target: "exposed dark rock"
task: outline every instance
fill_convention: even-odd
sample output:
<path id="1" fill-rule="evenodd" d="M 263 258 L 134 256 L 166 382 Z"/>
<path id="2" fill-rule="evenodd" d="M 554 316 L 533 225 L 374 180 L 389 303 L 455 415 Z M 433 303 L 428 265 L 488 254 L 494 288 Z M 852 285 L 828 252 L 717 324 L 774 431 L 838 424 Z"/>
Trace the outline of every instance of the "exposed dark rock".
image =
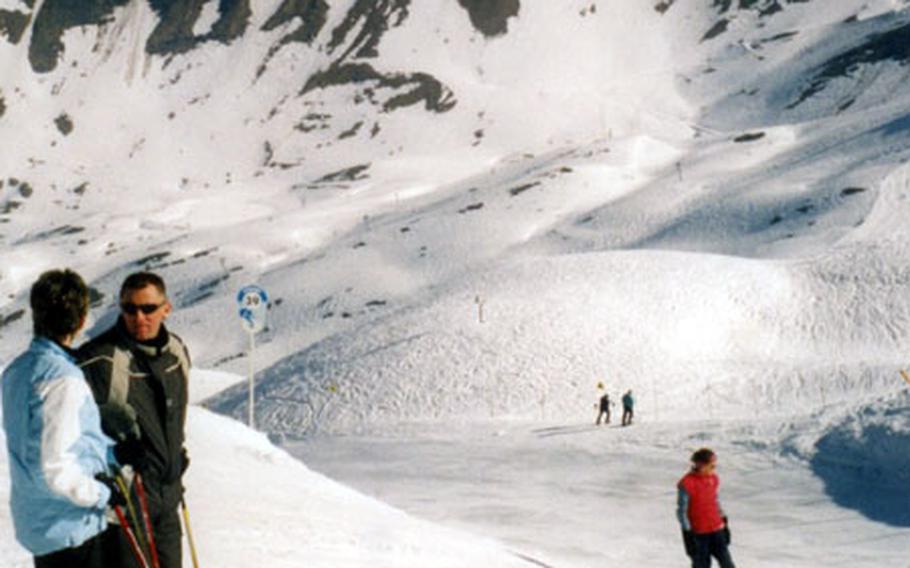
<path id="1" fill-rule="evenodd" d="M 88 182 L 83 182 L 83 183 L 76 187 L 71 191 L 77 195 L 83 195 L 86 191 L 88 187 Z"/>
<path id="2" fill-rule="evenodd" d="M 54 122 L 58 130 L 65 136 L 69 135 L 73 130 L 74 126 L 71 118 L 65 112 L 57 116 Z"/>
<path id="3" fill-rule="evenodd" d="M 90 306 L 96 308 L 101 306 L 103 302 L 105 295 L 94 287 L 89 286 L 89 298 Z"/>
<path id="4" fill-rule="evenodd" d="M 716 37 L 720 35 L 726 31 L 729 24 L 729 21 L 726 19 L 722 19 L 717 22 L 705 33 L 701 39 L 702 42 L 707 41 Z"/>
<path id="5" fill-rule="evenodd" d="M 285 46 L 292 43 L 303 43 L 310 46 L 326 24 L 329 7 L 325 0 L 284 0 L 277 10 L 263 25 L 261 29 L 267 32 L 274 30 L 296 19 L 301 20 L 298 28 L 282 37 L 269 51 L 264 61 L 257 71 L 257 78 L 264 73 L 269 61 Z"/>
<path id="6" fill-rule="evenodd" d="M 226 44 L 243 35 L 248 25 L 251 12 L 248 0 L 219 0 L 219 17 L 209 32 L 198 36 L 193 34 L 193 29 L 207 0 L 148 0 L 151 7 L 158 14 L 160 21 L 149 37 L 146 43 L 146 51 L 151 54 L 177 54 L 189 51 L 201 43 L 209 41 L 217 41 Z"/>
<path id="7" fill-rule="evenodd" d="M 765 132 L 755 132 L 753 133 L 746 133 L 736 137 L 733 140 L 733 142 L 738 143 L 742 143 L 755 141 L 760 139 L 765 136 Z"/>
<path id="8" fill-rule="evenodd" d="M 372 300 L 365 303 L 366 307 L 379 307 L 383 306 L 387 304 L 387 302 L 383 300 Z"/>
<path id="9" fill-rule="evenodd" d="M 0 98 L 0 117 L 1 117 L 5 114 L 6 108 L 5 100 L 1 95 Z"/>
<path id="10" fill-rule="evenodd" d="M 471 211 L 475 211 L 483 208 L 484 204 L 483 202 L 473 204 L 469 205 L 459 210 L 458 213 L 463 214 Z"/>
<path id="11" fill-rule="evenodd" d="M 28 235 L 13 244 L 20 244 L 30 242 L 39 241 L 58 236 L 65 236 L 79 233 L 85 230 L 83 227 L 65 225 L 31 235 Z"/>
<path id="12" fill-rule="evenodd" d="M 361 164 L 356 166 L 355 166 L 327 174 L 315 181 L 315 183 L 323 183 L 343 181 L 354 181 L 367 178 L 368 176 L 362 174 L 369 169 L 370 164 Z"/>
<path id="13" fill-rule="evenodd" d="M 338 138 L 339 140 L 355 136 L 364 123 L 363 121 L 360 121 L 355 124 L 349 129 L 341 133 Z"/>
<path id="14" fill-rule="evenodd" d="M 798 31 L 791 31 L 782 33 L 760 40 L 760 43 L 764 44 L 779 41 L 789 40 L 798 35 Z"/>
<path id="15" fill-rule="evenodd" d="M 413 105 L 423 101 L 426 110 L 440 113 L 448 111 L 456 105 L 456 101 L 452 92 L 433 77 L 424 73 L 416 73 L 408 77 L 403 85 L 413 85 L 410 91 L 395 96 L 387 100 L 383 105 L 383 111 L 388 112 Z M 393 82 L 397 79 L 392 77 Z"/>
<path id="16" fill-rule="evenodd" d="M 518 15 L 520 7 L 520 0 L 458 0 L 460 5 L 468 11 L 473 26 L 487 38 L 506 34 L 508 30 L 508 19 Z"/>
<path id="17" fill-rule="evenodd" d="M 375 104 L 381 104 L 383 111 L 390 111 L 424 101 L 426 108 L 439 113 L 449 111 L 456 103 L 452 92 L 433 77 L 424 73 L 384 75 L 378 72 L 369 64 L 360 64 L 342 64 L 314 74 L 307 82 L 299 94 L 303 95 L 314 90 L 349 84 L 371 83 L 371 89 L 367 94 Z M 372 99 L 375 92 L 373 88 L 386 88 L 398 91 L 408 89 L 407 92 L 396 95 L 381 103 Z"/>
<path id="18" fill-rule="evenodd" d="M 5 36 L 10 43 L 14 44 L 18 44 L 27 28 L 31 16 L 22 12 L 6 10 L 0 10 L 0 35 Z"/>
<path id="19" fill-rule="evenodd" d="M 654 8 L 659 14 L 664 14 L 668 11 L 675 1 L 676 0 L 664 0 L 657 3 Z"/>
<path id="20" fill-rule="evenodd" d="M 29 49 L 29 60 L 33 70 L 39 73 L 51 72 L 57 65 L 60 55 L 64 50 L 62 36 L 66 30 L 75 27 L 90 25 L 98 25 L 109 21 L 115 8 L 128 4 L 130 0 L 47 0 L 41 6 L 34 21 Z"/>
<path id="21" fill-rule="evenodd" d="M 25 309 L 19 309 L 5 316 L 0 316 L 0 329 L 22 318 L 25 314 Z"/>
<path id="22" fill-rule="evenodd" d="M 841 196 L 848 196 L 853 195 L 864 192 L 868 189 L 865 188 L 857 187 L 850 187 L 843 189 L 840 193 Z"/>
<path id="23" fill-rule="evenodd" d="M 164 251 L 165 252 L 154 253 L 136 260 L 132 263 L 135 265 L 140 266 L 148 265 L 159 262 L 170 255 L 170 252 Z"/>
<path id="24" fill-rule="evenodd" d="M 24 198 L 28 198 L 32 196 L 34 192 L 32 187 L 26 182 L 21 182 L 19 185 L 19 191 L 20 195 Z"/>
<path id="25" fill-rule="evenodd" d="M 338 48 L 347 43 L 349 34 L 354 30 L 358 30 L 357 35 L 337 60 L 336 64 L 344 61 L 353 53 L 356 58 L 378 57 L 378 46 L 383 36 L 388 30 L 390 25 L 397 28 L 407 17 L 410 0 L 356 0 L 354 6 L 350 8 L 344 20 L 333 30 L 331 39 L 328 45 L 328 51 L 331 55 Z"/>
<path id="26" fill-rule="evenodd" d="M 19 208 L 22 204 L 21 202 L 14 200 L 9 200 L 3 204 L 3 206 L 0 210 L 0 214 L 9 214 L 14 210 Z"/>
<path id="27" fill-rule="evenodd" d="M 540 185 L 540 182 L 534 182 L 525 184 L 509 189 L 510 196 L 516 196 L 536 186 Z"/>

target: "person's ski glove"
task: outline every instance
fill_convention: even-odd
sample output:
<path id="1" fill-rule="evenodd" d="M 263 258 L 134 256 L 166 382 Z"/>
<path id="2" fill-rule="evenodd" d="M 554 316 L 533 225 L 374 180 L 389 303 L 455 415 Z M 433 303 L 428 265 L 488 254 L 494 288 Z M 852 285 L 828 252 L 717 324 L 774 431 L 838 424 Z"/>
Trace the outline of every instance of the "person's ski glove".
<path id="1" fill-rule="evenodd" d="M 146 461 L 146 452 L 139 438 L 134 436 L 130 436 L 118 442 L 114 447 L 113 452 L 120 465 L 131 465 L 135 471 L 143 471 Z"/>
<path id="2" fill-rule="evenodd" d="M 723 519 L 724 522 L 723 535 L 725 543 L 729 546 L 731 543 L 731 532 L 729 526 L 728 517 L 724 516 Z"/>
<path id="3" fill-rule="evenodd" d="M 687 556 L 694 557 L 696 549 L 695 537 L 693 532 L 688 530 L 683 530 L 682 532 L 684 545 Z"/>
<path id="4" fill-rule="evenodd" d="M 127 499 L 116 480 L 116 478 L 108 474 L 102 473 L 95 474 L 95 479 L 107 487 L 110 491 L 110 497 L 108 503 L 109 506 L 113 507 L 126 505 Z"/>

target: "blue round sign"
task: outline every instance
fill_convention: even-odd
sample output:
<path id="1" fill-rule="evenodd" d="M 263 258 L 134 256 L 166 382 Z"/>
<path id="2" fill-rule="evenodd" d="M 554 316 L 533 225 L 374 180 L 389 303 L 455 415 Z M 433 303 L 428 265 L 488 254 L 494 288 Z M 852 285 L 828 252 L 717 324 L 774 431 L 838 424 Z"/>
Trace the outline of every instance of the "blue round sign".
<path id="1" fill-rule="evenodd" d="M 266 327 L 268 304 L 268 295 L 264 289 L 255 285 L 244 286 L 238 293 L 237 300 L 239 307 L 239 314 L 243 326 L 246 331 L 250 333 L 257 333 Z"/>

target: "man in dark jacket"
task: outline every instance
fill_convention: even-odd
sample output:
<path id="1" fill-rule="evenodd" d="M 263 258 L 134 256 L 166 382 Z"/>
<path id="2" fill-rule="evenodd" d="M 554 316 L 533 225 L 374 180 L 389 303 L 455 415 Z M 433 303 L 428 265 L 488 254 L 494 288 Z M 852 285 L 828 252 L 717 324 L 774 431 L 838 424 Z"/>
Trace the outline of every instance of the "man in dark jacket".
<path id="1" fill-rule="evenodd" d="M 600 425 L 601 421 L 601 418 L 605 416 L 605 424 L 610 424 L 610 408 L 611 402 L 608 395 L 610 394 L 606 393 L 601 396 L 599 404 L 599 410 L 598 415 L 596 421 L 596 425 Z"/>
<path id="2" fill-rule="evenodd" d="M 623 412 L 622 421 L 622 426 L 631 425 L 634 414 L 634 399 L 631 390 L 628 390 L 622 397 Z"/>
<path id="3" fill-rule="evenodd" d="M 120 290 L 120 316 L 114 326 L 79 349 L 80 365 L 100 407 L 103 429 L 116 441 L 115 454 L 121 463 L 132 465 L 143 477 L 161 568 L 181 568 L 181 530 L 178 509 L 183 493 L 182 476 L 188 464 L 184 443 L 184 431 L 188 398 L 187 389 L 190 363 L 188 351 L 181 340 L 165 328 L 164 321 L 173 309 L 167 298 L 165 284 L 158 275 L 146 271 L 127 276 Z M 123 535 L 118 533 L 124 566 L 132 566 L 133 555 Z"/>

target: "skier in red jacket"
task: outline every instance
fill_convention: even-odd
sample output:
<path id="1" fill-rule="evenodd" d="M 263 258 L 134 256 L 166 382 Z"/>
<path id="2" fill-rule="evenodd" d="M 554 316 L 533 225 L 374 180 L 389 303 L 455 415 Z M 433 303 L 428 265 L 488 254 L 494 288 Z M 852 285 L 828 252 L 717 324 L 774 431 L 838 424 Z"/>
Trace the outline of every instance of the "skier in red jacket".
<path id="1" fill-rule="evenodd" d="M 691 456 L 692 468 L 678 483 L 678 502 L 677 515 L 683 531 L 683 537 L 687 555 L 692 558 L 692 568 L 710 568 L 712 555 L 717 560 L 721 568 L 735 568 L 728 548 L 730 537 L 727 521 L 718 499 L 719 479 L 715 472 L 717 458 L 715 453 L 707 448 L 701 448 Z"/>

